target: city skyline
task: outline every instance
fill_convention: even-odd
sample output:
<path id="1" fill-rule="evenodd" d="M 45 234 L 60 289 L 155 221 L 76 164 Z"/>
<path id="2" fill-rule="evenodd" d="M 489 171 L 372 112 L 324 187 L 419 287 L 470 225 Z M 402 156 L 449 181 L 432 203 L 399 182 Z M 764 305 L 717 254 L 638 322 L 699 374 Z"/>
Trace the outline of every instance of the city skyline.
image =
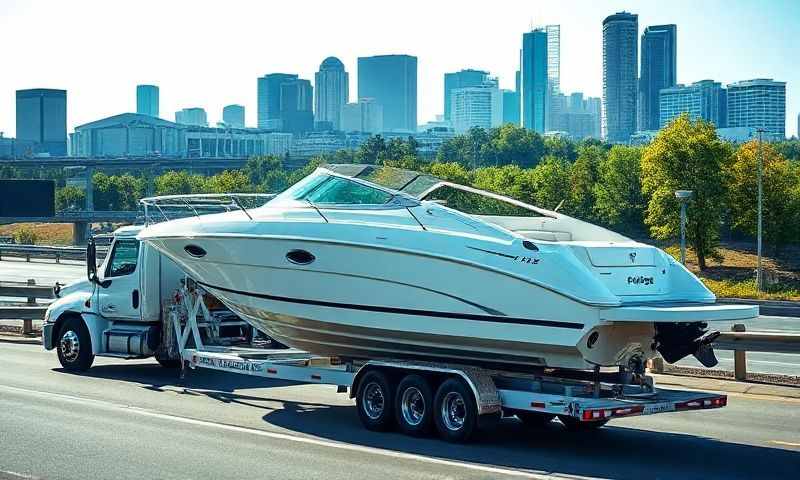
<path id="1" fill-rule="evenodd" d="M 314 15 L 306 16 L 297 8 L 274 6 L 271 17 L 285 19 L 267 30 L 256 28 L 261 6 L 234 2 L 223 13 L 206 3 L 198 3 L 192 28 L 209 33 L 208 39 L 174 57 L 164 49 L 165 40 L 175 40 L 188 32 L 179 21 L 182 5 L 162 5 L 155 11 L 142 2 L 139 9 L 125 9 L 92 2 L 63 5 L 59 2 L 35 1 L 31 3 L 12 1 L 0 4 L 0 31 L 12 38 L 26 38 L 26 43 L 7 52 L 8 64 L 20 66 L 0 80 L 0 130 L 8 137 L 15 136 L 14 91 L 31 88 L 52 88 L 69 90 L 68 129 L 110 115 L 135 111 L 135 87 L 138 83 L 159 85 L 162 119 L 186 106 L 202 106 L 209 114 L 210 125 L 220 120 L 223 106 L 234 103 L 246 106 L 246 126 L 255 126 L 256 101 L 255 79 L 271 72 L 292 72 L 304 79 L 313 79 L 321 61 L 331 54 L 341 59 L 350 75 L 358 75 L 357 57 L 387 54 L 406 54 L 418 57 L 418 125 L 443 114 L 443 74 L 469 68 L 486 70 L 499 78 L 501 88 L 513 89 L 522 35 L 532 26 L 561 25 L 561 92 L 583 92 L 586 97 L 602 96 L 602 19 L 624 9 L 639 16 L 639 36 L 648 25 L 678 24 L 678 83 L 690 84 L 707 78 L 726 84 L 757 78 L 770 78 L 787 82 L 786 94 L 787 136 L 796 135 L 796 120 L 800 105 L 800 73 L 789 61 L 792 43 L 800 29 L 789 20 L 800 16 L 800 6 L 774 2 L 756 6 L 743 2 L 675 2 L 667 9 L 652 2 L 567 2 L 563 5 L 551 5 L 541 2 L 494 11 L 471 12 L 469 8 L 453 10 L 456 3 L 437 5 L 409 2 L 409 12 L 400 12 L 392 22 L 385 22 L 380 7 L 357 23 L 345 13 L 360 6 L 354 3 L 338 9 L 316 4 Z M 95 43 L 104 36 L 133 35 L 143 14 L 157 33 L 149 34 L 134 46 L 110 41 L 108 46 L 98 46 L 104 62 L 87 62 L 78 68 L 66 52 L 48 47 L 47 38 L 60 37 L 59 45 Z M 230 50 L 230 39 L 220 43 L 210 36 L 227 17 L 240 19 L 234 40 L 253 47 Z M 281 35 L 301 27 L 318 38 L 307 42 L 280 42 Z M 201 58 L 216 58 L 217 52 L 225 52 L 216 69 L 194 70 Z M 49 35 L 28 39 L 24 32 L 35 27 L 48 29 Z M 350 99 L 357 99 L 357 82 L 350 81 Z M 440 22 L 445 14 L 458 18 L 458 22 Z M 469 32 L 488 29 L 486 35 L 474 36 Z M 425 8 L 426 16 L 418 16 L 413 12 Z M 338 34 L 347 29 L 358 29 L 349 35 Z"/>

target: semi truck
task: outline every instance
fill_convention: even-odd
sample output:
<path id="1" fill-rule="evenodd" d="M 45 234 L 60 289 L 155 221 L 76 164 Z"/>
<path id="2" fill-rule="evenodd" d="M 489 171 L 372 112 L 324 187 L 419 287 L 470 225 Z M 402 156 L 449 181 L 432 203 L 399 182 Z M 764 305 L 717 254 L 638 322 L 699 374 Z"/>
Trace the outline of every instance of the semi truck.
<path id="1" fill-rule="evenodd" d="M 329 385 L 353 398 L 362 424 L 370 430 L 383 431 L 396 428 L 409 435 L 422 435 L 435 428 L 445 441 L 466 442 L 480 425 L 494 423 L 503 416 L 515 416 L 528 425 L 541 426 L 556 419 L 570 430 L 589 430 L 601 427 L 611 420 L 623 417 L 726 407 L 727 396 L 715 393 L 656 388 L 653 376 L 628 372 L 543 370 L 522 372 L 490 370 L 479 366 L 384 358 L 361 361 L 324 357 L 293 349 L 272 348 L 268 340 L 253 349 L 253 340 L 259 335 L 190 279 L 176 264 L 136 237 L 144 226 L 127 226 L 115 230 L 106 258 L 97 266 L 97 248 L 91 239 L 86 247 L 87 278 L 59 289 L 56 299 L 46 311 L 42 333 L 44 349 L 55 350 L 63 369 L 76 372 L 87 371 L 96 356 L 130 359 L 153 358 L 165 367 L 186 369 L 205 368 L 236 374 Z M 427 406 L 413 390 L 421 385 L 434 385 L 450 393 L 440 403 Z"/>

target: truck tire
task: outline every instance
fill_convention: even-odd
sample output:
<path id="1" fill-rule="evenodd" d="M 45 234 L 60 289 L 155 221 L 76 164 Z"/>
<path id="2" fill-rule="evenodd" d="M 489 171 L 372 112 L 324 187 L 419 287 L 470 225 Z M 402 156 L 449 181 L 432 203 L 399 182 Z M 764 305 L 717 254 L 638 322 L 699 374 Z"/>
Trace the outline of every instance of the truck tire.
<path id="1" fill-rule="evenodd" d="M 589 421 L 584 421 L 568 416 L 559 416 L 559 419 L 569 431 L 578 432 L 594 431 L 602 427 L 608 423 L 609 419 Z"/>
<path id="2" fill-rule="evenodd" d="M 357 409 L 361 421 L 365 428 L 372 431 L 387 431 L 393 427 L 394 417 L 394 390 L 388 377 L 382 372 L 378 370 L 371 370 L 365 374 L 359 383 L 356 398 Z"/>
<path id="3" fill-rule="evenodd" d="M 461 379 L 451 378 L 444 381 L 437 390 L 434 401 L 434 422 L 441 438 L 449 442 L 462 443 L 469 440 L 477 424 L 478 418 L 478 412 L 473 393 Z"/>
<path id="4" fill-rule="evenodd" d="M 163 367 L 169 369 L 176 369 L 181 368 L 182 360 L 180 359 L 172 359 L 160 356 L 161 355 L 155 355 L 156 361 Z"/>
<path id="5" fill-rule="evenodd" d="M 75 317 L 70 317 L 63 324 L 56 342 L 56 348 L 59 361 L 62 366 L 65 370 L 81 372 L 89 369 L 93 362 L 94 358 L 92 351 L 91 337 L 87 328 L 82 319 Z"/>
<path id="6" fill-rule="evenodd" d="M 403 433 L 413 436 L 423 436 L 430 432 L 433 421 L 433 393 L 428 381 L 420 375 L 410 374 L 403 378 L 398 387 L 395 399 L 395 417 L 399 430 Z"/>

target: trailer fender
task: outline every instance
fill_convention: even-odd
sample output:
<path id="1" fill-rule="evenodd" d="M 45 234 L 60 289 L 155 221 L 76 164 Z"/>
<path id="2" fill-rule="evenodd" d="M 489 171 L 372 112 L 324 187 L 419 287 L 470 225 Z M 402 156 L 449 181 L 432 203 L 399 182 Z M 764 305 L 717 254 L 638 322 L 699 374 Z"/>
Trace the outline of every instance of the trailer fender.
<path id="1" fill-rule="evenodd" d="M 360 368 L 354 377 L 350 394 L 350 398 L 354 398 L 358 385 L 365 373 L 373 369 L 378 369 L 394 371 L 401 373 L 411 371 L 427 372 L 459 377 L 466 383 L 474 395 L 479 415 L 501 412 L 501 400 L 493 380 L 484 370 L 477 368 L 434 363 L 410 361 L 369 361 Z"/>

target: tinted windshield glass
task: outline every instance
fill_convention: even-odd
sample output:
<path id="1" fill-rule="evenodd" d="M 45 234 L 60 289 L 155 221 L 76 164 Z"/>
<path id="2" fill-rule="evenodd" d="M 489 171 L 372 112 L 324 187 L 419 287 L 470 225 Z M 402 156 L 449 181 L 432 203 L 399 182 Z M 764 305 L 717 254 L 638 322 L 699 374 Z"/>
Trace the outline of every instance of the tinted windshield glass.
<path id="1" fill-rule="evenodd" d="M 453 188 L 449 186 L 442 186 L 426 196 L 423 200 L 429 200 L 436 201 L 448 207 L 468 214 L 479 215 L 488 215 L 529 217 L 541 216 L 537 212 L 517 206 L 513 204 L 497 199 L 485 196 L 480 194 Z"/>
<path id="2" fill-rule="evenodd" d="M 314 204 L 365 204 L 380 205 L 389 202 L 392 198 L 391 194 L 370 187 L 341 177 L 329 177 L 328 180 L 321 184 L 316 188 L 310 191 L 302 198 Z"/>

